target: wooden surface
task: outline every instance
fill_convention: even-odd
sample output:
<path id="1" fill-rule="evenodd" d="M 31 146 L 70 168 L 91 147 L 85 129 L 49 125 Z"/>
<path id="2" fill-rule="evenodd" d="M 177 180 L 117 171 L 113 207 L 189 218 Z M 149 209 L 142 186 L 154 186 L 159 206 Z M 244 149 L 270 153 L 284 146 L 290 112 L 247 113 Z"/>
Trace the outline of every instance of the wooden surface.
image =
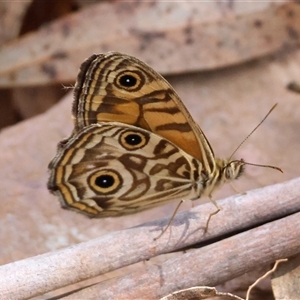
<path id="1" fill-rule="evenodd" d="M 294 255 L 300 251 L 300 178 L 291 181 L 248 192 L 244 195 L 237 195 L 218 202 L 222 208 L 221 212 L 212 218 L 208 232 L 204 233 L 207 217 L 213 207 L 210 202 L 177 215 L 171 226 L 161 238 L 154 240 L 168 222 L 168 218 L 121 231 L 115 232 L 87 242 L 58 251 L 23 260 L 0 267 L 0 292 L 5 298 L 24 299 L 127 266 L 163 254 L 191 246 L 187 253 L 178 253 L 177 257 L 120 278 L 116 278 L 93 286 L 68 297 L 66 299 L 82 298 L 87 299 L 140 299 L 144 296 L 148 299 L 156 299 L 176 290 L 198 285 L 215 286 L 264 265 L 270 264 L 277 259 Z"/>

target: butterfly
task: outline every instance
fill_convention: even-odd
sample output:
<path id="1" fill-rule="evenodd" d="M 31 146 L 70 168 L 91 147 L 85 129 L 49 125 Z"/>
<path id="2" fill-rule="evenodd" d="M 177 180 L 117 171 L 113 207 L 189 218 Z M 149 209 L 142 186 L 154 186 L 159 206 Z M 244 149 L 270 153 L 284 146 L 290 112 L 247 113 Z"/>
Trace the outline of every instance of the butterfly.
<path id="1" fill-rule="evenodd" d="M 243 160 L 230 160 L 216 158 L 210 145 L 202 130 L 194 120 L 173 88 L 165 79 L 146 64 L 134 57 L 116 52 L 110 52 L 103 54 L 93 55 L 81 65 L 75 88 L 72 110 L 74 128 L 70 137 L 59 143 L 56 155 L 49 165 L 50 175 L 47 188 L 59 197 L 62 207 L 77 211 L 92 217 L 112 217 L 130 214 L 164 204 L 179 198 L 194 200 L 204 195 L 210 196 L 215 189 L 225 183 L 238 178 L 242 174 L 245 164 Z"/>

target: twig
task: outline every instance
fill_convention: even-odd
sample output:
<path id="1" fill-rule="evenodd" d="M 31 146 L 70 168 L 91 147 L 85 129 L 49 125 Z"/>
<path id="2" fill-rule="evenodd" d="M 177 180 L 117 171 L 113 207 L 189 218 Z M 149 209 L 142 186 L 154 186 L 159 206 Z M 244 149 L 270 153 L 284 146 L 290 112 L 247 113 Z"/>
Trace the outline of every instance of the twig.
<path id="1" fill-rule="evenodd" d="M 121 278 L 116 278 L 93 286 L 72 295 L 63 298 L 63 300 L 78 299 L 156 299 L 177 290 L 184 289 L 193 286 L 209 286 L 213 287 L 218 285 L 259 267 L 268 265 L 282 257 L 287 257 L 300 251 L 300 242 L 299 238 L 300 226 L 300 212 L 291 216 L 272 222 L 266 224 L 204 247 L 195 250 L 191 250 L 186 253 L 162 263 L 158 265 L 154 265 L 144 270 L 137 271 Z"/>
<path id="2" fill-rule="evenodd" d="M 96 239 L 57 251 L 8 264 L 0 267 L 0 295 L 6 299 L 24 299 L 63 287 L 149 258 L 203 242 L 212 244 L 198 250 L 194 250 L 171 261 L 166 262 L 160 266 L 154 266 L 145 272 L 128 276 L 118 280 L 112 280 L 100 285 L 101 297 L 108 299 L 109 293 L 117 293 L 115 298 L 121 299 L 120 295 L 126 292 L 129 296 L 134 290 L 142 292 L 144 286 L 150 295 L 158 292 L 162 296 L 179 289 L 199 285 L 213 286 L 250 270 L 259 265 L 266 264 L 282 257 L 287 257 L 300 251 L 300 240 L 298 234 L 300 230 L 300 215 L 291 215 L 300 211 L 300 177 L 288 182 L 271 186 L 258 190 L 251 191 L 244 195 L 233 196 L 218 202 L 221 209 L 220 213 L 212 218 L 209 227 L 208 232 L 204 234 L 205 225 L 209 214 L 214 208 L 210 203 L 198 206 L 186 212 L 178 214 L 165 234 L 158 241 L 153 240 L 168 222 L 167 218 L 109 234 Z M 268 223 L 258 228 L 225 239 L 223 238 L 273 220 L 278 220 L 272 223 Z M 98 285 L 81 292 L 92 292 L 100 286 Z M 96 298 L 100 299 L 99 291 Z"/>
<path id="3" fill-rule="evenodd" d="M 272 269 L 267 272 L 262 276 L 259 278 L 251 285 L 249 287 L 246 294 L 246 300 L 249 300 L 250 296 L 250 294 L 252 290 L 260 281 L 268 276 L 274 272 L 277 268 L 278 264 L 282 262 L 286 262 L 288 259 L 284 258 L 286 259 L 280 259 L 276 260 L 276 261 Z"/>

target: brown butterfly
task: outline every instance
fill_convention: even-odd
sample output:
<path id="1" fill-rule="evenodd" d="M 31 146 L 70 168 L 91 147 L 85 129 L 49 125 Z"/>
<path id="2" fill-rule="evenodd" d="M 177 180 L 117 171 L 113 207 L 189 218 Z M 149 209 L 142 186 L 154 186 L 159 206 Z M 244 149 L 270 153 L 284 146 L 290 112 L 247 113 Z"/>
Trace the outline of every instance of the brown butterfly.
<path id="1" fill-rule="evenodd" d="M 49 165 L 50 175 L 48 186 L 49 190 L 58 195 L 62 206 L 95 217 L 109 217 L 130 214 L 163 204 L 175 199 L 184 198 L 194 200 L 204 195 L 210 196 L 214 189 L 227 182 L 239 177 L 245 164 L 243 160 L 229 160 L 215 158 L 213 151 L 203 132 L 195 122 L 175 91 L 165 79 L 147 65 L 134 57 L 115 52 L 110 52 L 105 54 L 93 55 L 82 64 L 75 89 L 75 98 L 72 109 L 75 125 L 71 138 L 60 142 L 56 156 Z"/>

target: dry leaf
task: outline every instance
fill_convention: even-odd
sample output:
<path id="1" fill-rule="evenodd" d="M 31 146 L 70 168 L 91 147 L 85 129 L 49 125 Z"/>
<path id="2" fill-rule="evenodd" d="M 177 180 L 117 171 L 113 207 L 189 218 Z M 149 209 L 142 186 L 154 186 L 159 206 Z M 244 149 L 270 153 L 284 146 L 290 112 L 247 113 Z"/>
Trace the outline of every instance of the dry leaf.
<path id="1" fill-rule="evenodd" d="M 67 92 L 62 85 L 56 87 L 52 86 L 28 87 L 24 87 L 16 88 L 11 91 L 11 102 L 18 114 L 22 119 L 30 118 L 46 111 L 59 101 L 62 97 Z"/>
<path id="2" fill-rule="evenodd" d="M 230 293 L 219 292 L 215 289 L 217 288 L 209 287 L 202 287 L 198 286 L 200 287 L 194 287 L 178 291 L 171 294 L 160 299 L 161 300 L 195 300 L 208 299 L 231 300 L 243 300 L 243 299 L 237 296 Z"/>
<path id="3" fill-rule="evenodd" d="M 0 1 L 0 15 L 1 19 L 0 34 L 0 46 L 7 42 L 17 37 L 20 31 L 22 25 L 22 21 L 25 14 L 32 1 L 28 0 L 26 1 L 18 1 L 17 3 L 14 1 Z M 2 59 L 7 59 L 7 57 L 5 58 Z"/>
<path id="4" fill-rule="evenodd" d="M 234 2 L 208 2 L 201 5 L 196 2 L 125 2 L 121 1 L 97 3 L 43 27 L 35 33 L 29 34 L 14 43 L 10 43 L 0 49 L 0 86 L 5 87 L 69 82 L 74 80 L 75 75 L 81 62 L 92 53 L 99 53 L 111 50 L 123 52 L 136 56 L 147 62 L 156 70 L 163 73 L 175 73 L 214 69 L 239 63 L 263 56 L 299 43 L 300 31 L 300 8 L 298 4 L 287 1 L 281 2 L 276 1 L 243 3 L 238 1 Z"/>
<path id="5" fill-rule="evenodd" d="M 274 295 L 276 300 L 281 300 L 300 299 L 300 254 L 294 256 L 289 258 L 287 262 L 280 264 L 274 273 L 271 283 L 272 285 Z"/>

